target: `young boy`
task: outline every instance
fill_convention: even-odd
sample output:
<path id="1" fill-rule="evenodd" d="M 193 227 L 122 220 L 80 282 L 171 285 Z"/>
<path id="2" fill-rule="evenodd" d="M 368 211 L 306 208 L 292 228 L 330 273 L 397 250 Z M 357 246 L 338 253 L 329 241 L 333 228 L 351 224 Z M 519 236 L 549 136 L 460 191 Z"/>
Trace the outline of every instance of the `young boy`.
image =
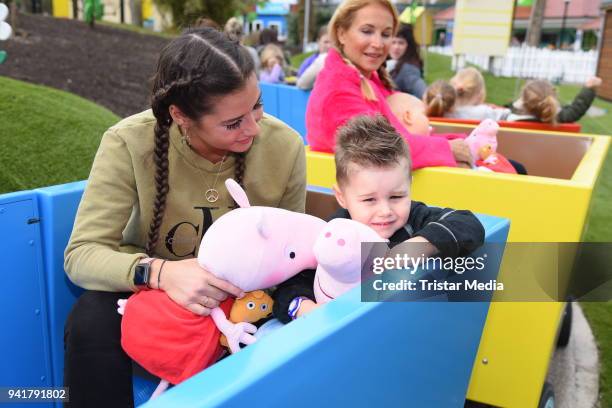
<path id="1" fill-rule="evenodd" d="M 475 216 L 469 211 L 433 207 L 411 200 L 411 167 L 409 150 L 404 140 L 383 116 L 358 116 L 338 130 L 335 158 L 336 166 L 336 184 L 333 191 L 341 208 L 330 218 L 350 218 L 371 227 L 383 238 L 389 239 L 391 246 L 406 242 L 419 242 L 429 255 L 436 253 L 443 257 L 467 255 L 484 243 L 484 228 Z M 275 302 L 273 309 L 275 317 L 282 321 L 287 322 L 308 312 L 317 306 L 313 292 L 314 271 L 309 269 L 280 285 L 273 295 Z"/>

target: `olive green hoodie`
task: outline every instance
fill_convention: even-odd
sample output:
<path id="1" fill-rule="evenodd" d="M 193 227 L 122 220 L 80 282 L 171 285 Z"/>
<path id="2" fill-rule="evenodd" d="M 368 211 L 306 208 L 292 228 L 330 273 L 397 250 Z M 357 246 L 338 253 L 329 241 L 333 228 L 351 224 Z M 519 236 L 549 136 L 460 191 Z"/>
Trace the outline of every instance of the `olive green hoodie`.
<path id="1" fill-rule="evenodd" d="M 168 196 L 158 241 L 153 254 L 144 254 L 144 248 L 152 218 L 155 193 L 153 151 L 155 117 L 148 110 L 122 120 L 104 134 L 94 161 L 83 197 L 78 210 L 73 231 L 65 253 L 65 269 L 72 282 L 86 289 L 108 291 L 123 291 L 134 290 L 133 279 L 134 267 L 142 257 L 153 256 L 174 260 L 196 257 L 201 237 L 213 221 L 231 209 L 234 204 L 224 185 L 225 179 L 234 177 L 235 159 L 229 155 L 224 162 L 214 164 L 198 155 L 183 141 L 175 124 L 170 129 Z M 298 134 L 281 121 L 265 114 L 259 123 L 261 130 L 246 156 L 244 186 L 252 205 L 270 206 L 304 213 L 306 190 L 306 176 L 304 147 Z M 217 202 L 209 203 L 204 196 L 206 190 L 213 187 L 221 193 Z"/>

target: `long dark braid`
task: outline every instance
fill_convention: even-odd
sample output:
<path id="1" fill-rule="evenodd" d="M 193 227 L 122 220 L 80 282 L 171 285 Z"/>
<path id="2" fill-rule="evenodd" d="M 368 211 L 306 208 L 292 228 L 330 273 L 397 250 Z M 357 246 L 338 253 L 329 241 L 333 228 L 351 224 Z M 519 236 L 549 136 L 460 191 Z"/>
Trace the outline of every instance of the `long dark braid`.
<path id="1" fill-rule="evenodd" d="M 172 120 L 167 108 L 159 105 L 163 105 L 163 95 L 160 97 L 153 96 L 152 107 L 154 112 L 157 112 L 156 116 L 157 120 L 154 131 L 154 149 L 155 181 L 156 193 L 154 201 L 154 207 L 152 220 L 149 229 L 148 238 L 145 250 L 146 254 L 152 254 L 153 250 L 159 239 L 159 231 L 165 210 L 167 194 L 169 190 L 168 179 L 168 161 L 169 131 Z"/>
<path id="2" fill-rule="evenodd" d="M 243 180 L 246 168 L 246 153 L 239 153 L 235 155 L 235 172 L 234 176 L 235 180 L 240 186 L 244 188 L 244 180 Z"/>
<path id="3" fill-rule="evenodd" d="M 159 238 L 159 233 L 166 208 L 166 201 L 169 190 L 169 163 L 168 159 L 169 135 L 172 119 L 169 110 L 171 105 L 175 105 L 185 115 L 196 122 L 212 109 L 212 97 L 225 95 L 240 89 L 254 72 L 254 64 L 247 50 L 236 41 L 228 38 L 224 34 L 209 28 L 187 29 L 183 34 L 172 41 L 163 49 L 158 62 L 156 75 L 153 80 L 152 101 L 152 110 L 157 122 L 154 131 L 155 195 L 152 220 L 149 229 L 145 250 L 151 257 Z M 236 179 L 242 186 L 245 167 L 245 154 L 238 154 L 236 160 Z"/>

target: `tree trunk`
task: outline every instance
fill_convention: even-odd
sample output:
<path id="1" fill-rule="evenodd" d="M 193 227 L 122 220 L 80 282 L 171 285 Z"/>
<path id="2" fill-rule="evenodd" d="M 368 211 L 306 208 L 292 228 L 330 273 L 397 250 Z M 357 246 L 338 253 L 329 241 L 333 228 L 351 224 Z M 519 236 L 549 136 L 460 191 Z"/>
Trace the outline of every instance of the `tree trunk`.
<path id="1" fill-rule="evenodd" d="M 530 46 L 538 47 L 540 43 L 541 33 L 543 24 L 544 14 L 546 4 L 546 0 L 534 0 L 530 17 L 526 40 L 527 44 Z"/>
<path id="2" fill-rule="evenodd" d="M 10 24 L 12 28 L 14 35 L 17 35 L 18 29 L 18 11 L 17 2 L 15 1 L 11 1 L 10 6 Z"/>

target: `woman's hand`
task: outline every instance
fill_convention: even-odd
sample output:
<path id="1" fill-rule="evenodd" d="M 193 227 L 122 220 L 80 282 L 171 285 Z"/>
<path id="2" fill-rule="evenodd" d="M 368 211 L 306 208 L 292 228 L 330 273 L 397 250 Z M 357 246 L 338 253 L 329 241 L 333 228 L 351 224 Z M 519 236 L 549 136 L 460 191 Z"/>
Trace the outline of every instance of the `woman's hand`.
<path id="1" fill-rule="evenodd" d="M 457 167 L 471 168 L 474 161 L 468 145 L 463 139 L 452 139 L 454 140 L 449 140 L 449 144 L 454 157 L 457 163 Z"/>
<path id="2" fill-rule="evenodd" d="M 163 267 L 159 289 L 164 290 L 173 301 L 196 314 L 203 316 L 208 316 L 213 308 L 218 307 L 220 302 L 224 301 L 228 296 L 243 297 L 244 293 L 241 289 L 224 280 L 218 278 L 198 264 L 196 258 L 178 261 L 166 261 Z M 156 288 L 161 261 L 155 260 L 151 279 L 152 287 Z"/>

